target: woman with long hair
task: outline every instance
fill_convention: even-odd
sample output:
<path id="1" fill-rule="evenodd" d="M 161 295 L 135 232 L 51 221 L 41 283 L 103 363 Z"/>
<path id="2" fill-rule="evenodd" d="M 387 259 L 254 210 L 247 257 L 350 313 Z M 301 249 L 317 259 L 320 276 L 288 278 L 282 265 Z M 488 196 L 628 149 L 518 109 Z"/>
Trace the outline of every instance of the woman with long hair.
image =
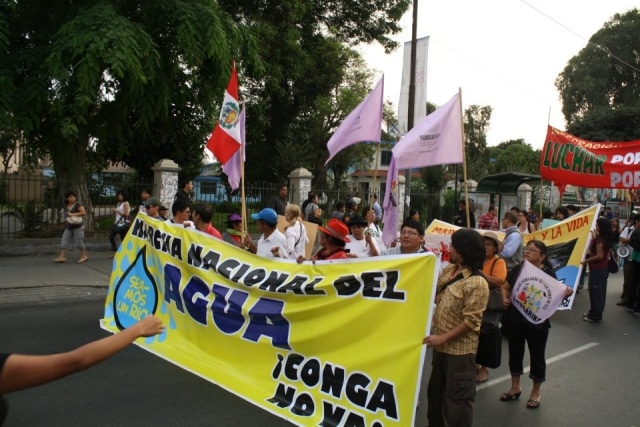
<path id="1" fill-rule="evenodd" d="M 74 237 L 80 250 L 80 256 L 77 263 L 84 263 L 88 258 L 84 242 L 84 235 L 83 218 L 86 214 L 84 207 L 78 201 L 75 191 L 67 191 L 64 195 L 65 203 L 63 208 L 65 221 L 65 227 L 61 241 L 59 256 L 53 261 L 60 263 L 66 262 L 67 249 L 72 238 Z"/>
<path id="2" fill-rule="evenodd" d="M 285 218 L 288 224 L 285 230 L 285 236 L 286 240 L 285 247 L 286 253 L 280 253 L 278 247 L 275 247 L 271 250 L 275 257 L 287 258 L 296 260 L 301 257 L 304 259 L 306 245 L 309 241 L 307 235 L 306 229 L 301 220 L 301 211 L 299 205 L 289 203 L 285 209 Z"/>
<path id="3" fill-rule="evenodd" d="M 526 407 L 530 409 L 536 409 L 540 406 L 541 392 L 541 384 L 546 380 L 546 367 L 545 352 L 550 326 L 549 318 L 540 324 L 533 324 L 520 313 L 517 308 L 511 305 L 510 294 L 513 286 L 517 281 L 524 263 L 520 263 L 508 275 L 507 280 L 502 288 L 504 304 L 509 307 L 506 313 L 508 317 L 509 329 L 508 345 L 509 349 L 509 367 L 511 375 L 511 386 L 508 391 L 500 395 L 500 401 L 511 401 L 519 398 L 522 392 L 520 377 L 524 374 L 523 363 L 526 342 L 529 348 L 530 362 L 530 371 L 529 376 L 533 381 L 533 386 Z M 553 268 L 547 256 L 547 247 L 541 240 L 530 240 L 527 244 L 524 251 L 524 259 L 551 277 L 556 278 Z M 571 295 L 573 291 L 570 287 L 565 287 L 565 296 Z"/>
<path id="4" fill-rule="evenodd" d="M 608 262 L 612 245 L 613 233 L 610 220 L 605 217 L 599 217 L 596 221 L 596 227 L 592 234 L 592 236 L 588 251 L 589 255 L 581 263 L 589 266 L 589 277 L 588 281 L 590 305 L 590 310 L 583 314 L 583 320 L 587 322 L 598 323 L 602 321 L 602 317 L 605 306 L 607 289 L 607 282 L 609 273 L 608 266 Z"/>
<path id="5" fill-rule="evenodd" d="M 118 246 L 115 240 L 116 235 L 120 235 L 120 243 L 124 239 L 131 223 L 129 219 L 130 207 L 128 200 L 128 196 L 126 191 L 121 190 L 117 194 L 117 202 L 116 206 L 112 211 L 115 216 L 114 224 L 109 235 L 109 239 L 113 253 L 117 252 Z"/>

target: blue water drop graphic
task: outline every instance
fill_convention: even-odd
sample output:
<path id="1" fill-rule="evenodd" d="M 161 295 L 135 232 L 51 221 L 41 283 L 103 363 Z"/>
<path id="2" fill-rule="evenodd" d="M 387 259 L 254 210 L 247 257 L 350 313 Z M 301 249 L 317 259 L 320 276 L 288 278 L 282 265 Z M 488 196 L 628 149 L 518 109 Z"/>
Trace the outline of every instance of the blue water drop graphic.
<path id="1" fill-rule="evenodd" d="M 138 253 L 133 263 L 127 268 L 115 287 L 112 310 L 113 309 L 115 317 L 115 321 L 119 329 L 124 329 L 134 324 L 141 319 L 149 315 L 155 314 L 158 302 L 158 286 L 146 263 L 146 248 L 142 247 Z M 121 260 L 121 267 L 124 267 L 125 260 Z"/>

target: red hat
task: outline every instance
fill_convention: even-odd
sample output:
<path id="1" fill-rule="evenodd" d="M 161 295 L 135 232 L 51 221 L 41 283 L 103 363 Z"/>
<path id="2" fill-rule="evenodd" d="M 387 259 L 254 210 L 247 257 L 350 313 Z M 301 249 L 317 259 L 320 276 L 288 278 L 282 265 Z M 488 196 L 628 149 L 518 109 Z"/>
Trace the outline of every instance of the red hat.
<path id="1" fill-rule="evenodd" d="M 346 236 L 349 234 L 349 231 L 346 224 L 339 220 L 334 218 L 335 219 L 330 219 L 326 227 L 319 226 L 318 229 L 326 234 L 344 242 L 349 243 L 350 239 Z"/>

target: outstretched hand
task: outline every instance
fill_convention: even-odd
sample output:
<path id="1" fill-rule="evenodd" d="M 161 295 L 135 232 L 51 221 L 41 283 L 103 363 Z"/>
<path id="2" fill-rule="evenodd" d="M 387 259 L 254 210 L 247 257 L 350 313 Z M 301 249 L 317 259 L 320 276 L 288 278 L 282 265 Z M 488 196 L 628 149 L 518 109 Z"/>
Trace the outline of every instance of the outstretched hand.
<path id="1" fill-rule="evenodd" d="M 151 315 L 144 318 L 132 326 L 130 328 L 136 328 L 137 335 L 141 337 L 150 337 L 159 334 L 163 332 L 165 328 L 160 319 L 153 315 Z"/>

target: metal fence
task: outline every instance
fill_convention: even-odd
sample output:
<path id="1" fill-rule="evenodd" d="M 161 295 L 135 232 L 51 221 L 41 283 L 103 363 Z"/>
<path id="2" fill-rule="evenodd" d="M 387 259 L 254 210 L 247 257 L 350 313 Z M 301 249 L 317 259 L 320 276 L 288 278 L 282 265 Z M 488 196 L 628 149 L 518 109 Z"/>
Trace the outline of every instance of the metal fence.
<path id="1" fill-rule="evenodd" d="M 77 183 L 60 182 L 55 179 L 39 175 L 8 175 L 0 178 L 0 240 L 32 238 L 57 238 L 61 236 L 64 226 L 61 210 L 63 205 L 63 194 L 71 188 L 77 188 Z M 149 183 L 130 181 L 125 175 L 106 175 L 96 176 L 86 183 L 89 201 L 79 195 L 79 200 L 85 207 L 89 216 L 85 224 L 85 236 L 90 237 L 107 237 L 115 221 L 112 210 L 116 205 L 118 192 L 124 189 L 128 194 L 130 203 L 133 209 L 140 204 L 140 194 L 143 189 L 153 193 L 153 185 Z M 230 213 L 241 212 L 240 192 L 217 191 L 215 196 L 207 196 L 212 192 L 198 187 L 202 184 L 196 181 L 194 191 L 201 201 L 211 204 L 214 209 L 213 225 L 220 230 L 225 230 L 227 217 Z M 457 205 L 454 201 L 442 200 L 440 195 L 411 193 L 411 207 L 420 211 L 421 221 L 426 224 L 433 219 L 440 219 L 451 222 Z M 273 200 L 278 192 L 277 186 L 245 187 L 247 215 L 258 212 L 263 208 L 273 206 Z M 346 191 L 316 190 L 320 200 L 319 206 L 322 210 L 322 219 L 326 224 L 338 201 L 344 202 L 354 194 Z M 248 218 L 248 231 L 252 234 L 258 234 L 256 223 Z M 368 195 L 357 195 L 362 199 L 361 210 L 368 207 Z M 290 197 L 296 189 L 290 188 Z"/>

